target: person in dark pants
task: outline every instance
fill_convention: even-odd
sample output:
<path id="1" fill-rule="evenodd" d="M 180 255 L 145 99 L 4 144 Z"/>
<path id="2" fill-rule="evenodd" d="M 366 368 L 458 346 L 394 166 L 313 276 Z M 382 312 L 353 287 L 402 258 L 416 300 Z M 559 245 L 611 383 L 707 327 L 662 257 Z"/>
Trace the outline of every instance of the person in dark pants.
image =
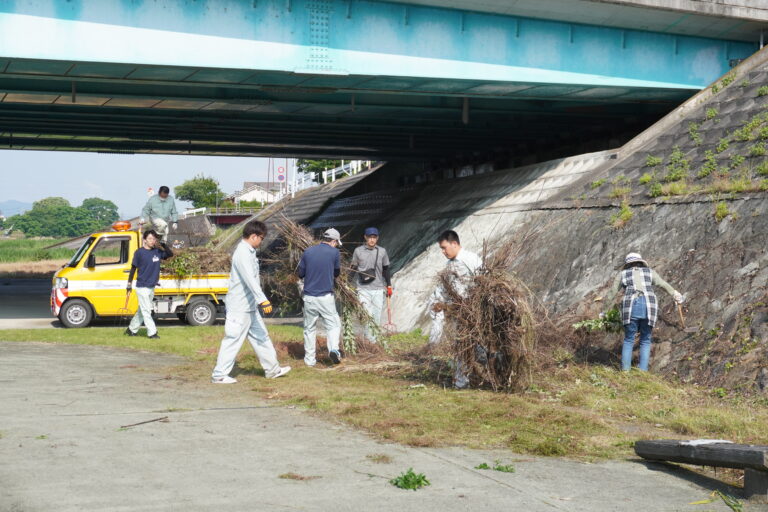
<path id="1" fill-rule="evenodd" d="M 129 336 L 136 336 L 138 330 L 142 323 L 146 326 L 148 337 L 154 339 L 159 338 L 156 326 L 151 316 L 155 285 L 159 284 L 160 260 L 170 258 L 173 254 L 164 242 L 160 241 L 157 233 L 153 230 L 144 232 L 142 246 L 134 254 L 127 284 L 127 292 L 130 293 L 132 289 L 134 276 L 138 274 L 135 290 L 138 300 L 138 309 L 125 332 Z"/>
<path id="2" fill-rule="evenodd" d="M 632 357 L 636 334 L 640 332 L 640 357 L 638 370 L 647 371 L 650 359 L 652 330 L 656 322 L 658 314 L 658 301 L 653 287 L 658 285 L 670 294 L 678 304 L 683 302 L 683 296 L 651 269 L 639 253 L 630 253 L 626 256 L 624 266 L 616 278 L 612 288 L 610 304 L 612 304 L 621 288 L 625 289 L 622 304 L 621 313 L 625 334 L 622 350 L 622 370 L 627 371 L 631 369 Z"/>
<path id="3" fill-rule="evenodd" d="M 329 356 L 334 364 L 340 364 L 341 356 L 339 349 L 341 332 L 341 321 L 336 309 L 334 292 L 335 279 L 340 273 L 340 254 L 337 247 L 342 245 L 339 232 L 332 228 L 325 231 L 321 243 L 308 248 L 303 253 L 298 268 L 298 277 L 304 280 L 303 290 L 304 340 L 305 352 L 304 361 L 307 366 L 313 367 L 316 363 L 316 325 L 318 318 L 322 318 L 326 328 Z"/>

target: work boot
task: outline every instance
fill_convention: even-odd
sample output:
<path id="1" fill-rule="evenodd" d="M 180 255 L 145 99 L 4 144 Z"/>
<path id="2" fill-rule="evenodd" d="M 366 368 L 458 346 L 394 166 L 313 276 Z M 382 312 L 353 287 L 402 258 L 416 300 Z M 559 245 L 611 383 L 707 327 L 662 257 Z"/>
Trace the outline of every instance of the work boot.
<path id="1" fill-rule="evenodd" d="M 147 337 L 150 339 L 158 339 L 161 337 L 156 333 L 150 336 Z"/>
<path id="2" fill-rule="evenodd" d="M 126 328 L 124 335 L 133 337 L 137 336 L 137 333 L 133 333 L 129 328 Z"/>
<path id="3" fill-rule="evenodd" d="M 330 358 L 332 362 L 336 365 L 340 364 L 341 360 L 341 356 L 339 352 L 340 351 L 333 350 L 335 351 L 330 351 Z"/>

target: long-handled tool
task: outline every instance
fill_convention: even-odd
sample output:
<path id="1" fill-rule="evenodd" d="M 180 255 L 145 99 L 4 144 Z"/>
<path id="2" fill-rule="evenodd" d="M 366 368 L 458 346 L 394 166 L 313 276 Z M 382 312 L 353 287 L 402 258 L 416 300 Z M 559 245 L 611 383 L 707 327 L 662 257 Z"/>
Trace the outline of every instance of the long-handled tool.
<path id="1" fill-rule="evenodd" d="M 384 331 L 390 336 L 397 333 L 397 329 L 396 325 L 392 322 L 391 301 L 391 297 L 387 295 L 386 299 L 387 303 L 387 309 L 388 321 L 383 326 Z"/>
<path id="2" fill-rule="evenodd" d="M 686 328 L 685 319 L 683 313 L 682 302 L 677 304 L 677 308 L 682 327 L 684 332 L 689 333 L 693 333 L 698 332 L 698 328 L 694 327 Z M 687 298 L 683 295 L 683 302 Z"/>

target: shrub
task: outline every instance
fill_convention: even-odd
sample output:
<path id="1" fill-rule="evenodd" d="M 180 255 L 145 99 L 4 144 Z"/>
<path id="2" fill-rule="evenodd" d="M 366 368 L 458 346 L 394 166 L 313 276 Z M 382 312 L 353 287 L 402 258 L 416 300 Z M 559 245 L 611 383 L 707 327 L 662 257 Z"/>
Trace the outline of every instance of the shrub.
<path id="1" fill-rule="evenodd" d="M 651 185 L 648 195 L 651 197 L 658 197 L 662 195 L 662 186 L 660 183 L 656 182 Z"/>
<path id="2" fill-rule="evenodd" d="M 661 157 L 657 157 L 652 155 L 647 155 L 646 160 L 646 166 L 650 167 L 654 167 L 659 165 L 661 164 L 663 160 Z"/>
<path id="3" fill-rule="evenodd" d="M 728 206 L 724 201 L 721 201 L 715 204 L 715 219 L 719 222 L 726 218 L 730 213 Z"/>
<path id="4" fill-rule="evenodd" d="M 750 148 L 750 156 L 765 156 L 766 154 L 766 150 L 764 142 L 759 142 Z"/>
<path id="5" fill-rule="evenodd" d="M 610 223 L 614 228 L 619 229 L 625 226 L 633 216 L 633 212 L 630 207 L 626 200 L 621 203 L 619 211 L 611 216 Z"/>
<path id="6" fill-rule="evenodd" d="M 720 139 L 717 145 L 716 149 L 717 153 L 721 153 L 729 148 L 729 139 L 726 137 Z"/>
<path id="7" fill-rule="evenodd" d="M 758 88 L 757 95 L 758 97 L 762 97 L 763 96 L 768 95 L 768 86 L 760 86 L 762 87 Z"/>
<path id="8" fill-rule="evenodd" d="M 705 156 L 704 163 L 702 167 L 697 175 L 698 178 L 704 178 L 708 176 L 717 170 L 717 161 L 714 152 L 711 150 L 705 150 Z"/>
<path id="9" fill-rule="evenodd" d="M 763 160 L 755 169 L 756 174 L 760 176 L 768 176 L 768 160 Z"/>
<path id="10" fill-rule="evenodd" d="M 643 185 L 647 184 L 651 182 L 653 178 L 653 175 L 649 173 L 645 173 L 638 179 L 638 183 Z"/>

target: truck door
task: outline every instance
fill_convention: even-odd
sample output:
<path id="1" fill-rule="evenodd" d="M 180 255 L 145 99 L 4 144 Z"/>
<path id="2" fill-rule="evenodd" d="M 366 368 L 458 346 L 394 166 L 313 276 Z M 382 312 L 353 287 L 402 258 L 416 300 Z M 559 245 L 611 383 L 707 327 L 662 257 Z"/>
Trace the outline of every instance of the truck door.
<path id="1" fill-rule="evenodd" d="M 126 235 L 110 235 L 101 237 L 88 255 L 85 265 L 86 272 L 83 285 L 90 288 L 91 301 L 98 315 L 116 315 L 125 304 L 127 280 L 130 267 L 129 255 L 130 255 L 131 236 Z M 136 299 L 132 296 L 132 304 L 128 304 L 131 311 L 135 310 Z"/>

